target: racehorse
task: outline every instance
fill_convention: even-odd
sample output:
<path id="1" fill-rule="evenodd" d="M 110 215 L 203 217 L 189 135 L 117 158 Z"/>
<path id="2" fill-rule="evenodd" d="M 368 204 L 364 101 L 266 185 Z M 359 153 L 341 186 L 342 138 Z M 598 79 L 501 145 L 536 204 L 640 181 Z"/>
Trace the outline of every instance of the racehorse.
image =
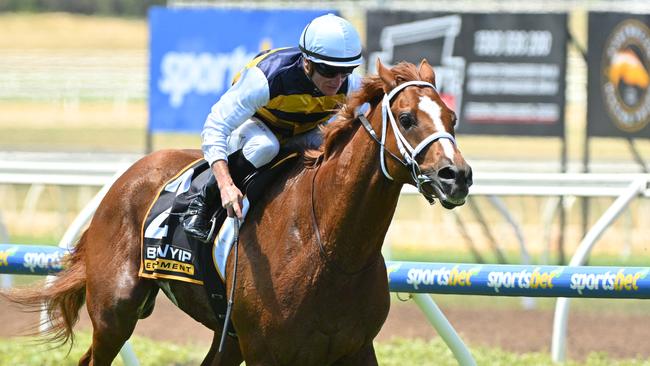
<path id="1" fill-rule="evenodd" d="M 39 306 L 44 301 L 53 323 L 49 340 L 74 341 L 72 327 L 85 300 L 93 327 L 92 345 L 80 360 L 79 365 L 110 365 L 132 333 L 137 321 L 151 315 L 159 288 L 183 311 L 215 332 L 212 346 L 201 365 L 239 365 L 244 359 L 248 365 L 377 365 L 373 342 L 388 314 L 389 296 L 386 270 L 381 248 L 404 184 L 414 184 L 431 203 L 435 198 L 447 209 L 464 204 L 472 178 L 472 172 L 456 145 L 454 134 L 455 114 L 443 102 L 435 86 L 435 73 L 424 59 L 419 66 L 403 62 L 389 69 L 377 60 L 378 74 L 364 78 L 362 86 L 340 110 L 336 120 L 323 128 L 324 143 L 318 151 L 310 150 L 268 188 L 268 192 L 250 211 L 241 229 L 233 308 L 231 319 L 238 338 L 227 336 L 223 352 L 217 352 L 223 325 L 210 308 L 206 292 L 199 285 L 177 281 L 138 277 L 141 252 L 142 222 L 158 190 L 183 167 L 202 156 L 199 150 L 164 150 L 146 156 L 134 164 L 112 185 L 69 258 L 67 267 L 49 287 L 40 287 L 13 294 L 13 299 L 25 305 Z M 229 272 L 234 268 L 232 251 L 228 263 Z M 364 104 L 366 113 L 358 115 Z"/>

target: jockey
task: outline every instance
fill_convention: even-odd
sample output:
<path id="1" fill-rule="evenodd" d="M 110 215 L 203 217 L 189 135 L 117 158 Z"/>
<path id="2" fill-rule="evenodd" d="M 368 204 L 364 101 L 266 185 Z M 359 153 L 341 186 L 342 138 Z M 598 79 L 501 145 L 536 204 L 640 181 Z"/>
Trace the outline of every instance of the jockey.
<path id="1" fill-rule="evenodd" d="M 242 193 L 234 182 L 239 177 L 244 178 L 272 160 L 278 153 L 281 146 L 292 149 L 318 148 L 323 140 L 317 125 L 328 122 L 338 106 L 344 103 L 348 95 L 360 87 L 361 77 L 351 72 L 362 63 L 362 48 L 359 34 L 348 21 L 331 13 L 314 19 L 304 29 L 300 37 L 298 47 L 274 49 L 262 52 L 255 58 L 235 77 L 233 85 L 214 105 L 205 122 L 202 134 L 202 150 L 213 174 L 199 194 L 194 197 L 183 220 L 184 229 L 188 235 L 207 243 L 211 224 L 210 220 L 216 210 L 218 193 L 228 216 L 242 218 Z M 228 160 L 234 169 L 229 171 Z"/>

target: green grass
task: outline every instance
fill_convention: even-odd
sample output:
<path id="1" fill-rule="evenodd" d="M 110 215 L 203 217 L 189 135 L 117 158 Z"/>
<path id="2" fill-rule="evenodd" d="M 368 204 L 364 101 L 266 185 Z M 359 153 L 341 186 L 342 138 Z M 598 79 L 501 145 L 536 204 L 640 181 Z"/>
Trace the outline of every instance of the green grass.
<path id="1" fill-rule="evenodd" d="M 55 246 L 59 243 L 60 237 L 53 235 L 38 236 L 22 235 L 14 235 L 9 242 L 12 243 L 30 245 L 50 245 Z"/>
<path id="2" fill-rule="evenodd" d="M 422 366 L 457 366 L 458 364 L 451 352 L 440 338 L 429 341 L 397 339 L 388 343 L 376 345 L 380 365 L 387 366 L 417 365 Z M 477 364 L 483 366 L 530 366 L 553 365 L 549 355 L 545 353 L 537 353 L 517 354 L 494 348 L 478 347 L 471 347 L 471 352 Z M 593 353 L 588 356 L 584 362 L 569 361 L 563 365 L 568 366 L 623 366 L 650 365 L 649 361 L 631 360 L 613 360 L 603 353 Z"/>
<path id="3" fill-rule="evenodd" d="M 70 351 L 68 345 L 53 349 L 48 345 L 38 344 L 38 339 L 28 338 L 17 338 L 0 340 L 0 366 L 57 366 L 76 365 L 79 358 L 84 354 L 90 343 L 91 335 L 87 332 L 78 332 L 75 343 Z M 165 342 L 155 342 L 146 338 L 135 337 L 130 341 L 139 360 L 141 366 L 167 365 L 182 366 L 198 365 L 207 351 L 207 347 L 202 347 L 194 345 L 181 345 Z M 113 362 L 113 366 L 123 366 L 123 361 L 119 357 Z"/>
<path id="4" fill-rule="evenodd" d="M 76 343 L 68 355 L 68 346 L 52 349 L 46 345 L 35 345 L 34 339 L 8 339 L 0 340 L 0 366 L 57 366 L 76 365 L 77 361 L 89 346 L 90 334 L 86 332 L 79 332 Z M 451 352 L 439 337 L 431 341 L 399 339 L 375 345 L 380 365 L 389 366 L 417 365 L 454 366 L 458 364 Z M 134 337 L 130 342 L 142 366 L 155 365 L 186 366 L 199 364 L 208 348 L 195 345 L 179 345 L 166 342 L 156 342 L 140 337 Z M 501 366 L 527 366 L 552 365 L 550 357 L 547 353 L 537 353 L 517 354 L 493 348 L 479 347 L 471 347 L 471 352 L 478 365 Z M 592 353 L 586 357 L 585 362 L 569 361 L 565 366 L 631 366 L 650 365 L 650 361 L 636 360 L 615 360 L 602 353 Z M 119 357 L 112 365 L 119 366 L 124 364 Z"/>

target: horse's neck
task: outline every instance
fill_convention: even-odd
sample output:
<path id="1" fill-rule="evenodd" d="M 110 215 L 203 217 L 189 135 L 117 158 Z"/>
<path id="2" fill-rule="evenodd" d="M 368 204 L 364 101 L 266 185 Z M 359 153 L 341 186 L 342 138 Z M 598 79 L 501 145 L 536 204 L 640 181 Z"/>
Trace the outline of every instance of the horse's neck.
<path id="1" fill-rule="evenodd" d="M 371 139 L 363 128 L 359 127 L 336 157 L 326 160 L 320 168 L 315 188 L 317 196 L 315 204 L 316 216 L 319 222 L 320 232 L 327 255 L 332 257 L 342 267 L 351 271 L 362 267 L 378 255 L 396 207 L 401 186 L 384 178 L 379 165 L 379 146 Z"/>

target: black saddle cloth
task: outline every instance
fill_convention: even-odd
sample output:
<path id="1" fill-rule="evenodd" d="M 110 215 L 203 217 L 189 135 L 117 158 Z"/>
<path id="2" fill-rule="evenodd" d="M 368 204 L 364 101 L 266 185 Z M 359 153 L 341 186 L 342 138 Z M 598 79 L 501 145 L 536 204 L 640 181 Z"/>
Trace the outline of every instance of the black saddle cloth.
<path id="1" fill-rule="evenodd" d="M 225 319 L 227 303 L 224 280 L 219 274 L 213 259 L 213 246 L 202 243 L 187 236 L 181 224 L 185 213 L 191 201 L 201 190 L 212 174 L 207 161 L 200 159 L 185 167 L 173 178 L 164 185 L 150 209 L 143 224 L 143 250 L 139 276 L 149 278 L 176 280 L 203 285 L 207 292 L 211 307 L 221 322 Z M 254 173 L 244 177 L 233 170 L 234 182 L 246 196 L 251 206 L 260 199 L 268 187 L 280 174 L 288 169 L 300 154 L 293 152 L 281 152 L 274 160 Z M 226 210 L 219 208 L 215 215 L 215 233 L 218 233 L 227 216 Z M 221 207 L 220 201 L 216 207 Z"/>

